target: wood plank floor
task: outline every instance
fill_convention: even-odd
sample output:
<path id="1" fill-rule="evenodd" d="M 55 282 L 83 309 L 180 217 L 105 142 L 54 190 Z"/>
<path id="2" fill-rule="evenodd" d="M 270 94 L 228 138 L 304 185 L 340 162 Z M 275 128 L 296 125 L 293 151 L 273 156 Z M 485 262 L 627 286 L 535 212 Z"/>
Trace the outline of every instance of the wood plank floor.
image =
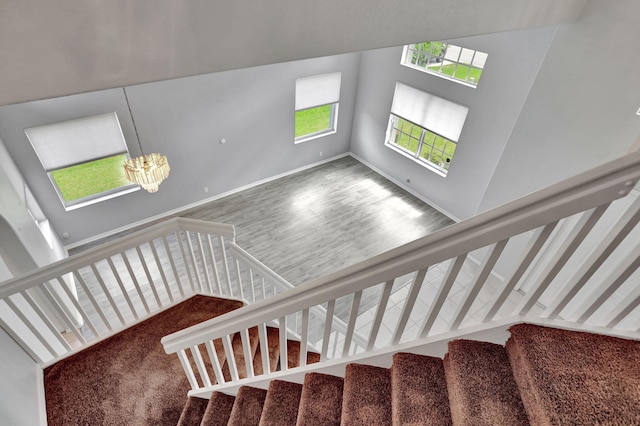
<path id="1" fill-rule="evenodd" d="M 426 235 L 453 223 L 449 218 L 351 157 L 348 156 L 232 195 L 183 212 L 175 216 L 233 224 L 236 228 L 238 244 L 292 284 L 297 285 L 343 268 Z M 108 240 L 104 239 L 72 250 L 70 255 Z M 125 234 L 121 233 L 109 239 Z"/>

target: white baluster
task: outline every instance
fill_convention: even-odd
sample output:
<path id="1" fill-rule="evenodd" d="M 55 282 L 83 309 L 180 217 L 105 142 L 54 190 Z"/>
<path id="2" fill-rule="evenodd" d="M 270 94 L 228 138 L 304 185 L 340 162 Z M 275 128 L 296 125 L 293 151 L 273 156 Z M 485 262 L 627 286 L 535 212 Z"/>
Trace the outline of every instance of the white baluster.
<path id="1" fill-rule="evenodd" d="M 421 338 L 427 337 L 440 312 L 443 305 L 465 261 L 467 254 L 456 257 L 455 261 L 452 261 L 446 274 L 442 284 L 439 288 L 436 297 L 430 307 L 420 334 Z"/>
<path id="2" fill-rule="evenodd" d="M 399 343 L 405 329 L 421 288 L 428 269 L 427 267 L 419 271 L 414 278 L 411 285 L 408 296 L 406 298 L 400 318 L 392 338 L 392 344 L 395 345 Z"/>
<path id="3" fill-rule="evenodd" d="M 238 370 L 234 353 L 231 340 L 229 335 L 222 336 L 222 340 L 226 356 L 226 361 L 230 371 L 231 379 L 235 381 L 239 380 Z"/>
<path id="4" fill-rule="evenodd" d="M 284 316 L 279 319 L 279 327 L 280 361 L 281 371 L 286 371 L 288 368 L 288 362 L 287 333 L 287 323 L 286 316 Z"/>
<path id="5" fill-rule="evenodd" d="M 125 266 L 132 281 L 139 297 L 147 314 L 150 314 L 150 309 L 137 279 L 127 255 L 126 252 L 122 252 L 121 255 L 125 263 Z"/>
<path id="6" fill-rule="evenodd" d="M 334 315 L 335 303 L 335 298 L 334 300 L 329 301 L 325 318 L 325 322 L 323 342 L 322 346 L 321 355 L 321 360 L 323 361 L 327 359 L 328 349 L 329 342 L 332 329 L 332 323 Z"/>
<path id="7" fill-rule="evenodd" d="M 306 366 L 307 362 L 307 354 L 308 338 L 309 316 L 309 308 L 307 308 L 302 311 L 302 328 L 301 332 L 300 353 L 300 366 Z"/>
<path id="8" fill-rule="evenodd" d="M 172 272 L 174 277 L 174 281 L 177 285 L 181 298 L 184 298 L 184 292 L 183 285 L 178 274 L 175 262 L 173 253 L 171 250 L 166 235 L 162 239 L 165 252 L 169 260 Z"/>
<path id="9" fill-rule="evenodd" d="M 212 262 L 213 276 L 217 291 L 217 295 L 222 295 L 222 291 L 219 274 L 217 263 L 217 261 L 212 243 L 211 236 L 210 234 L 207 234 L 208 245 Z"/>
<path id="10" fill-rule="evenodd" d="M 212 340 L 205 341 L 206 348 L 213 367 L 214 374 L 216 378 L 217 383 L 220 384 L 226 383 L 224 377 L 215 346 Z"/>
<path id="11" fill-rule="evenodd" d="M 198 371 L 204 387 L 208 387 L 212 386 L 210 379 L 205 366 L 198 346 L 191 346 L 190 350 Z"/>
<path id="12" fill-rule="evenodd" d="M 179 360 L 192 389 L 196 390 L 200 388 L 196 379 L 190 363 L 186 354 L 185 350 L 181 350 L 176 353 L 178 356 Z"/>
<path id="13" fill-rule="evenodd" d="M 122 327 L 126 323 L 119 309 L 107 287 L 102 277 L 94 264 L 93 263 L 90 267 L 99 285 L 106 297 L 108 301 L 115 313 Z"/>
<path id="14" fill-rule="evenodd" d="M 116 268 L 113 262 L 111 257 L 107 258 L 107 262 L 112 272 L 129 308 L 132 314 L 137 321 L 138 315 L 133 305 L 132 301 Z"/>
<path id="15" fill-rule="evenodd" d="M 244 361 L 246 369 L 247 374 L 247 378 L 251 378 L 254 377 L 253 364 L 253 354 L 251 350 L 251 346 L 248 329 L 243 329 L 245 330 L 240 331 L 241 340 L 243 348 Z"/>
<path id="16" fill-rule="evenodd" d="M 508 242 L 508 238 L 494 244 L 492 249 L 488 253 L 486 257 L 482 262 L 471 285 L 468 287 L 462 300 L 458 307 L 450 326 L 449 330 L 454 330 L 458 329 L 481 290 Z"/>
<path id="17" fill-rule="evenodd" d="M 163 282 L 165 289 L 171 303 L 173 304 L 174 300 L 171 287 L 170 287 L 161 262 L 158 255 L 157 249 L 155 245 L 155 240 L 149 241 L 149 243 L 156 266 L 161 276 L 161 281 Z"/>
<path id="18" fill-rule="evenodd" d="M 348 356 L 353 336 L 356 321 L 358 314 L 362 293 L 362 290 L 358 290 L 354 295 L 352 303 L 350 315 L 343 348 L 342 352 L 342 356 L 344 357 Z"/>
<path id="19" fill-rule="evenodd" d="M 61 277 L 56 277 L 57 280 L 65 293 L 76 309 L 82 317 L 85 323 L 89 328 L 93 334 L 95 338 L 101 337 L 99 333 L 85 310 L 82 308 L 77 299 L 71 292 Z"/>
<path id="20" fill-rule="evenodd" d="M 91 303 L 95 309 L 100 318 L 109 331 L 113 331 L 113 328 L 104 313 L 91 291 L 89 289 L 86 283 L 82 278 L 78 270 L 74 270 L 73 274 L 76 280 L 80 285 L 89 299 Z"/>
<path id="21" fill-rule="evenodd" d="M 232 298 L 234 296 L 232 290 L 231 279 L 228 262 L 229 262 L 226 252 L 226 249 L 223 236 L 219 236 L 219 242 L 220 248 L 222 252 L 222 259 L 224 267 L 225 276 L 227 283 L 229 294 Z"/>
<path id="22" fill-rule="evenodd" d="M 206 255 L 202 241 L 202 237 L 200 232 L 197 232 L 196 235 L 198 243 L 199 251 L 202 261 L 202 266 L 204 270 L 207 286 L 208 291 L 207 292 L 209 295 L 213 294 L 213 289 L 207 261 Z"/>
<path id="23" fill-rule="evenodd" d="M 263 324 L 258 325 L 259 341 L 263 367 L 263 374 L 267 374 L 271 373 L 271 371 L 269 359 L 269 355 L 268 338 L 266 324 L 262 323 Z"/>
<path id="24" fill-rule="evenodd" d="M 146 260 L 143 255 L 140 246 L 137 246 L 135 249 L 140 261 L 142 266 L 150 288 L 157 303 L 158 309 L 161 309 L 163 306 L 159 297 L 157 290 L 150 273 Z"/>
<path id="25" fill-rule="evenodd" d="M 386 308 L 391 292 L 393 286 L 394 280 L 390 280 L 385 283 L 381 297 L 376 309 L 376 313 L 374 319 L 367 344 L 367 351 L 371 351 L 374 347 L 382 320 L 385 312 Z"/>
<path id="26" fill-rule="evenodd" d="M 197 291 L 195 286 L 194 281 L 192 274 L 191 267 L 187 254 L 186 250 L 185 250 L 182 236 L 182 232 L 179 231 L 174 234 L 179 247 L 180 253 L 187 277 L 192 291 L 195 292 Z"/>
<path id="27" fill-rule="evenodd" d="M 495 299 L 493 304 L 483 320 L 485 323 L 491 321 L 502 307 L 505 301 L 514 289 L 541 249 L 559 222 L 556 221 L 536 230 L 529 240 L 524 251 L 524 255 L 520 261 L 516 263 L 516 266 L 510 276 L 505 280 L 505 284 L 502 291 Z"/>

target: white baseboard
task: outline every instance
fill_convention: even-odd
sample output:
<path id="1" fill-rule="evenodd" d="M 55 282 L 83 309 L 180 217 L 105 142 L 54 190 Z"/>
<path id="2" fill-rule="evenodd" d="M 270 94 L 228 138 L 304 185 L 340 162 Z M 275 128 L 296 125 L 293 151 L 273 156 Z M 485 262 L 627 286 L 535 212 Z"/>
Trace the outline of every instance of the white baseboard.
<path id="1" fill-rule="evenodd" d="M 284 177 L 327 163 L 351 155 L 347 152 L 336 156 L 276 175 L 218 194 L 212 196 L 160 214 L 152 216 L 136 222 L 78 241 L 64 246 L 65 250 L 69 250 L 110 236 L 122 232 L 127 231 L 134 228 L 145 225 L 151 222 L 164 219 L 191 209 L 217 200 L 277 179 Z"/>
<path id="2" fill-rule="evenodd" d="M 348 154 L 355 159 L 384 177 L 422 201 L 456 222 L 462 221 L 454 215 L 449 212 L 445 209 L 435 203 L 413 189 L 405 185 L 400 181 L 386 173 L 370 163 L 350 151 Z"/>

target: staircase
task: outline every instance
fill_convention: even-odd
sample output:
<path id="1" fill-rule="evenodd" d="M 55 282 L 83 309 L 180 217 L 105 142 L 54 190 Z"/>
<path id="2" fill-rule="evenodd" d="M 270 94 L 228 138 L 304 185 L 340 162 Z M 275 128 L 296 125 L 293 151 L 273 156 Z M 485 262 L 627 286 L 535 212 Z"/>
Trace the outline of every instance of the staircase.
<path id="1" fill-rule="evenodd" d="M 394 355 L 391 368 L 352 363 L 346 366 L 344 378 L 320 373 L 307 373 L 302 384 L 273 379 L 267 390 L 246 386 L 240 387 L 236 397 L 215 391 L 209 400 L 191 397 L 186 404 L 178 426 L 202 425 L 312 426 L 349 425 L 514 425 L 579 424 L 640 425 L 640 342 L 601 335 L 543 327 L 529 324 L 519 324 L 511 327 L 511 336 L 505 346 L 492 343 L 468 340 L 451 340 L 445 359 L 401 352 Z"/>

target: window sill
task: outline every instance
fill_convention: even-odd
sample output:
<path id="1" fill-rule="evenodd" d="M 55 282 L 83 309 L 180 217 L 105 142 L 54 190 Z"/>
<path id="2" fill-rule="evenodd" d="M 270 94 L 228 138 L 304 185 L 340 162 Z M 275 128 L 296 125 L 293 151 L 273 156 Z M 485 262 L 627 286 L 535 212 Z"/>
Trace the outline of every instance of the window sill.
<path id="1" fill-rule="evenodd" d="M 94 198 L 68 205 L 63 204 L 65 211 L 71 211 L 94 204 L 114 198 L 131 193 L 137 191 L 141 189 L 141 187 L 137 185 L 131 185 L 119 190 Z"/>
<path id="2" fill-rule="evenodd" d="M 337 131 L 335 130 L 330 130 L 322 132 L 321 132 L 305 136 L 302 136 L 298 138 L 295 138 L 294 143 L 297 144 L 306 142 L 323 137 L 331 135 L 337 133 Z"/>
<path id="3" fill-rule="evenodd" d="M 476 85 L 451 77 L 446 74 L 431 71 L 423 67 L 418 66 L 411 64 L 401 63 L 402 66 L 419 71 L 428 75 L 432 75 L 461 85 L 475 89 L 477 88 L 477 83 Z"/>
<path id="4" fill-rule="evenodd" d="M 385 146 L 395 152 L 427 169 L 432 172 L 446 179 L 448 172 L 448 170 L 440 168 L 426 161 L 416 158 L 399 148 L 387 142 L 386 141 Z"/>

